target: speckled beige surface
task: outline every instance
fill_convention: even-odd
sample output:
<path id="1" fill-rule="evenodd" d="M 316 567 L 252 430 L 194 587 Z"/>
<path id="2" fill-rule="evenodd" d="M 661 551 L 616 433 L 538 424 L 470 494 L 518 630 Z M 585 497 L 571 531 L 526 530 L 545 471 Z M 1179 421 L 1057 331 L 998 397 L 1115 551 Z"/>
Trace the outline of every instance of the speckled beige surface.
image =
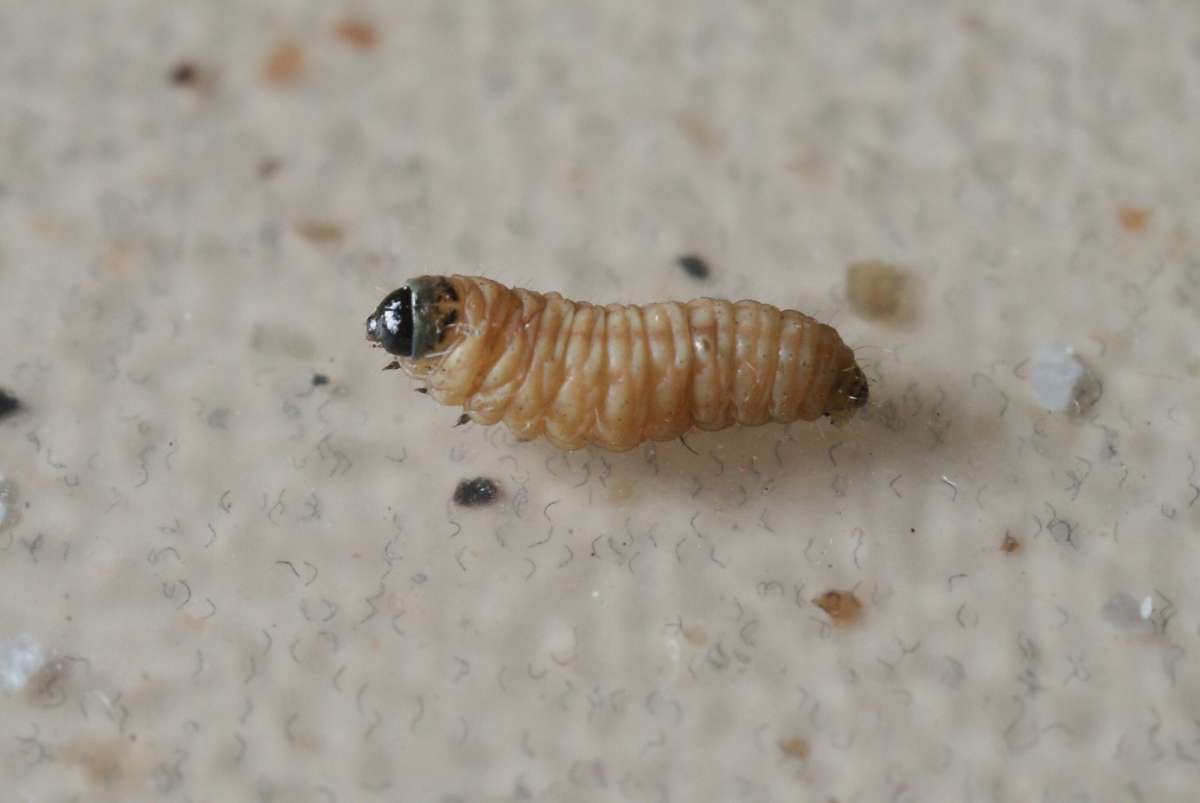
<path id="1" fill-rule="evenodd" d="M 0 421 L 0 469 L 10 490 L 0 536 L 0 644 L 26 634 L 50 661 L 24 688 L 0 695 L 0 801 L 341 801 L 1185 801 L 1200 781 L 1200 468 L 1200 148 L 1200 10 L 1190 2 L 830 3 L 350 4 L 7 3 L 0 10 L 0 381 L 25 407 Z M 503 429 L 451 428 L 457 414 L 413 393 L 362 340 L 364 315 L 409 274 L 462 271 L 606 302 L 709 295 L 761 298 L 835 323 L 874 377 L 871 409 L 851 425 L 731 430 L 617 455 L 514 443 Z M 919 279 L 917 315 L 905 328 L 865 322 L 847 307 L 845 268 L 868 258 L 904 265 Z M 1103 383 L 1103 396 L 1081 416 L 1041 411 L 1029 387 L 1029 359 L 1043 343 L 1071 343 Z M 451 508 L 455 482 L 478 474 L 498 480 L 504 500 L 490 509 Z M 864 604 L 862 621 L 835 629 L 812 598 L 850 588 Z M 683 252 L 704 254 L 714 274 L 697 283 L 674 264 Z M 347 14 L 371 24 L 375 34 L 333 32 Z M 183 61 L 195 65 L 190 84 L 168 80 Z"/>

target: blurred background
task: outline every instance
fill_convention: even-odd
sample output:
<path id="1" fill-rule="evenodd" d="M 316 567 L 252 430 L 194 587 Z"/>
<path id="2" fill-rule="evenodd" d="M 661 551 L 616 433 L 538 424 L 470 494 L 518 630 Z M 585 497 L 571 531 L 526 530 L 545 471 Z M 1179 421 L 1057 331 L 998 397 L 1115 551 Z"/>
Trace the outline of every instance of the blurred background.
<path id="1" fill-rule="evenodd" d="M 682 3 L 0 2 L 0 797 L 17 801 L 127 800 L 1148 801 L 1190 800 L 1200 760 L 1200 599 L 1195 584 L 1200 516 L 1200 149 L 1200 7 L 1187 1 Z M 872 379 L 871 404 L 855 421 L 704 433 L 619 454 L 515 442 L 504 428 L 453 427 L 459 413 L 418 394 L 363 342 L 363 319 L 389 290 L 420 273 L 469 273 L 595 302 L 747 296 L 804 311 L 836 326 Z"/>

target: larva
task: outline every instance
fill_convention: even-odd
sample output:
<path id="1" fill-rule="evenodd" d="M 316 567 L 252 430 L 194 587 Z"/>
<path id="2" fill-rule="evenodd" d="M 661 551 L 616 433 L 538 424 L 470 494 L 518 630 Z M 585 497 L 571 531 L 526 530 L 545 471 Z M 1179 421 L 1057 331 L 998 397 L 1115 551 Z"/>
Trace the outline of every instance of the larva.
<path id="1" fill-rule="evenodd" d="M 420 276 L 386 296 L 366 321 L 366 339 L 398 358 L 388 365 L 426 383 L 425 391 L 443 404 L 463 407 L 468 418 L 486 426 L 503 420 L 520 440 L 544 436 L 561 449 L 577 449 L 589 443 L 613 451 L 627 450 L 646 440 L 671 440 L 693 427 L 715 431 L 737 423 L 748 426 L 815 419 L 824 414 L 841 421 L 868 402 L 868 384 L 852 353 L 833 328 L 798 312 L 751 301 L 732 302 L 708 298 L 643 305 L 597 305 L 502 285 L 487 278 L 456 276 Z"/>

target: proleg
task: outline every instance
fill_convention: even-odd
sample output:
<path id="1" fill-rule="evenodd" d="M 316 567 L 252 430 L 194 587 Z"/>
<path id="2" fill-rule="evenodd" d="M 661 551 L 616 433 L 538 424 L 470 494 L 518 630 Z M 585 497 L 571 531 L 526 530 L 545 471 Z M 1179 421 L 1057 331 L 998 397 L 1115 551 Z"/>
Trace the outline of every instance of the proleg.
<path id="1" fill-rule="evenodd" d="M 522 440 L 543 436 L 563 450 L 591 444 L 618 452 L 646 442 L 677 439 L 691 428 L 718 430 L 736 424 L 747 426 L 831 417 L 842 422 L 868 402 L 869 385 L 853 354 L 833 328 L 799 312 L 756 302 L 701 298 L 686 302 L 600 306 L 504 285 L 483 277 L 419 276 L 388 295 L 366 321 L 366 339 L 396 357 L 392 364 L 423 383 L 422 389 L 443 405 L 461 406 L 473 422 L 489 425 L 502 421 Z"/>

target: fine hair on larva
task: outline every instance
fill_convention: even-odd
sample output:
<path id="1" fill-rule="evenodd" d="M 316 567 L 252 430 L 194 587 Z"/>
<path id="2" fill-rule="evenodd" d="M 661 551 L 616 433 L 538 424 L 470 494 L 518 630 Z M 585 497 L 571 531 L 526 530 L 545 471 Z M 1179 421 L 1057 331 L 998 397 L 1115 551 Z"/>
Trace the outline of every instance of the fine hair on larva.
<path id="1" fill-rule="evenodd" d="M 366 339 L 396 357 L 386 368 L 399 369 L 425 384 L 421 389 L 440 403 L 464 408 L 464 417 L 486 426 L 503 421 L 520 440 L 544 437 L 563 450 L 591 445 L 615 451 L 627 450 L 647 440 L 673 440 L 693 428 L 709 430 L 831 417 L 835 422 L 845 421 L 868 402 L 869 384 L 852 351 L 833 328 L 802 313 L 752 301 L 729 301 L 709 298 L 638 305 L 599 305 L 565 299 L 561 295 L 508 287 L 485 277 L 419 276 L 386 296 L 366 321 Z"/>

